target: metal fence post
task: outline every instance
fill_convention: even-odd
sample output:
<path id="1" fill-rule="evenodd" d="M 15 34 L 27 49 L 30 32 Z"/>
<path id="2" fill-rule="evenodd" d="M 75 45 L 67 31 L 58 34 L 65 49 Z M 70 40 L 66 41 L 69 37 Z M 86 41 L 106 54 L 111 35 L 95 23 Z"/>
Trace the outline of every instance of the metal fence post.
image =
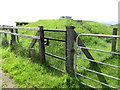
<path id="1" fill-rule="evenodd" d="M 66 61 L 66 70 L 68 74 L 74 75 L 74 51 L 75 53 L 74 46 L 74 28 L 76 27 L 72 26 L 67 26 L 66 29 L 66 36 L 67 34 L 66 38 L 67 42 L 66 43 L 66 50 L 67 48 L 66 54 L 66 58 L 67 56 Z"/>
<path id="2" fill-rule="evenodd" d="M 116 52 L 116 38 L 112 38 L 112 47 L 111 51 Z M 117 35 L 117 28 L 113 28 L 113 35 Z"/>
<path id="3" fill-rule="evenodd" d="M 39 26 L 39 33 L 40 31 L 39 37 L 40 35 L 39 43 L 39 47 L 40 59 L 41 63 L 45 63 L 45 51 L 44 38 L 44 33 L 43 26 Z"/>

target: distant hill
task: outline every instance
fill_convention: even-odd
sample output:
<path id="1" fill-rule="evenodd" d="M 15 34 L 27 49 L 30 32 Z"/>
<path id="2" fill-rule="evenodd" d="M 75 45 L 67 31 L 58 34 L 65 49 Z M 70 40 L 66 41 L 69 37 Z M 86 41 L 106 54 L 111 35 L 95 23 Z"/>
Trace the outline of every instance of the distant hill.
<path id="1" fill-rule="evenodd" d="M 109 26 L 118 24 L 118 22 L 112 21 L 108 22 L 99 22 L 108 26 Z"/>
<path id="2" fill-rule="evenodd" d="M 111 25 L 110 28 L 118 28 L 118 25 L 120 25 L 120 24 L 115 24 L 116 25 Z"/>

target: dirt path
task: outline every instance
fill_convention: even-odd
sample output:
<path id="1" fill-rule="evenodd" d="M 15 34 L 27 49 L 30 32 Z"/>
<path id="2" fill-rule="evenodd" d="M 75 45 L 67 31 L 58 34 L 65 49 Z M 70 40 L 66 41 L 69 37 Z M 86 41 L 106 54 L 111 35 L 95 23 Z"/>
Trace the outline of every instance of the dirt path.
<path id="1" fill-rule="evenodd" d="M 1 69 L 1 66 L 0 69 L 0 88 L 17 88 L 17 86 L 14 81 L 14 80 L 11 79 L 8 74 L 3 72 Z M 0 59 L 0 61 L 1 61 L 1 60 Z"/>

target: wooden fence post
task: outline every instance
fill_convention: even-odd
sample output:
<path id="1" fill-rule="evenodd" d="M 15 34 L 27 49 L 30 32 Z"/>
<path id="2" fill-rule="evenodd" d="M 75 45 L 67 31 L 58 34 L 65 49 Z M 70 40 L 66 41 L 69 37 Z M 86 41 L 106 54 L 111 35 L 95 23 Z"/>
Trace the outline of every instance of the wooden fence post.
<path id="1" fill-rule="evenodd" d="M 19 38 L 20 37 L 16 36 L 16 41 L 19 42 Z M 19 34 L 18 33 L 18 29 L 15 29 L 15 33 Z"/>
<path id="2" fill-rule="evenodd" d="M 16 41 L 15 35 L 11 35 L 11 45 L 12 45 L 17 42 Z M 12 29 L 10 29 L 11 33 L 14 33 L 14 30 Z"/>
<path id="3" fill-rule="evenodd" d="M 7 34 L 4 33 L 5 37 L 6 38 L 7 38 Z"/>
<path id="4" fill-rule="evenodd" d="M 35 53 L 35 49 L 34 48 L 30 48 L 29 51 L 29 55 L 32 60 Z"/>
<path id="5" fill-rule="evenodd" d="M 111 51 L 116 52 L 116 38 L 112 38 L 112 47 Z M 113 35 L 117 35 L 117 28 L 113 28 Z"/>
<path id="6" fill-rule="evenodd" d="M 45 63 L 45 52 L 44 39 L 44 33 L 43 26 L 39 26 L 39 33 L 40 31 L 39 36 L 40 36 L 39 43 L 39 47 L 40 59 L 41 63 Z"/>
<path id="7" fill-rule="evenodd" d="M 4 33 L 5 38 L 7 38 L 7 34 Z M 1 26 L 4 28 L 5 25 Z M 1 29 L 4 30 L 8 30 L 6 29 Z"/>
<path id="8" fill-rule="evenodd" d="M 66 59 L 66 70 L 68 74 L 74 75 L 74 51 L 75 53 L 74 46 L 74 28 L 76 27 L 72 26 L 67 26 L 66 29 L 66 41 L 67 39 L 66 44 L 66 50 L 67 48 L 66 55 L 67 58 Z"/>

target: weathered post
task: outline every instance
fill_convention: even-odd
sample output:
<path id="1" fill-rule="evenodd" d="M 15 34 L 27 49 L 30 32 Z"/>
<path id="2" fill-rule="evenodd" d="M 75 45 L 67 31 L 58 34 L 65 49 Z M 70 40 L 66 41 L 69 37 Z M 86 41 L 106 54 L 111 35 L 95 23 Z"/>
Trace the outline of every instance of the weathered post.
<path id="1" fill-rule="evenodd" d="M 20 23 L 16 22 L 16 27 L 20 25 L 18 24 Z M 19 38 L 20 37 L 16 36 L 17 38 L 18 43 L 19 42 Z M 16 33 L 18 33 L 18 29 L 15 29 Z"/>
<path id="2" fill-rule="evenodd" d="M 29 55 L 32 60 L 33 60 L 33 57 L 35 53 L 35 49 L 34 48 L 30 48 L 29 51 Z"/>
<path id="3" fill-rule="evenodd" d="M 19 42 L 19 37 L 17 35 L 16 38 L 17 40 L 15 41 Z M 18 29 L 15 29 L 15 33 L 19 34 L 18 33 Z"/>
<path id="4" fill-rule="evenodd" d="M 111 51 L 116 52 L 116 38 L 112 38 L 112 47 Z M 113 35 L 117 35 L 117 28 L 113 28 Z"/>
<path id="5" fill-rule="evenodd" d="M 67 48 L 66 55 L 67 58 L 66 59 L 66 70 L 68 74 L 73 75 L 74 75 L 74 51 L 75 53 L 74 46 L 74 28 L 76 27 L 72 26 L 67 26 L 66 29 L 66 41 L 67 39 L 66 46 L 66 50 Z"/>
<path id="6" fill-rule="evenodd" d="M 17 42 L 16 41 L 15 35 L 11 35 L 11 45 Z M 13 29 L 10 29 L 11 33 L 14 33 Z"/>
<path id="7" fill-rule="evenodd" d="M 5 38 L 7 39 L 7 34 L 4 33 Z"/>
<path id="8" fill-rule="evenodd" d="M 39 47 L 40 59 L 41 63 L 45 63 L 45 52 L 44 39 L 44 33 L 43 26 L 39 26 L 39 33 L 40 31 L 39 36 L 40 36 L 39 43 Z"/>
<path id="9" fill-rule="evenodd" d="M 4 27 L 0 30 L 6 30 L 8 29 L 4 29 L 5 25 L 1 26 Z M 4 34 L 5 38 L 7 38 L 7 34 L 5 32 Z"/>

